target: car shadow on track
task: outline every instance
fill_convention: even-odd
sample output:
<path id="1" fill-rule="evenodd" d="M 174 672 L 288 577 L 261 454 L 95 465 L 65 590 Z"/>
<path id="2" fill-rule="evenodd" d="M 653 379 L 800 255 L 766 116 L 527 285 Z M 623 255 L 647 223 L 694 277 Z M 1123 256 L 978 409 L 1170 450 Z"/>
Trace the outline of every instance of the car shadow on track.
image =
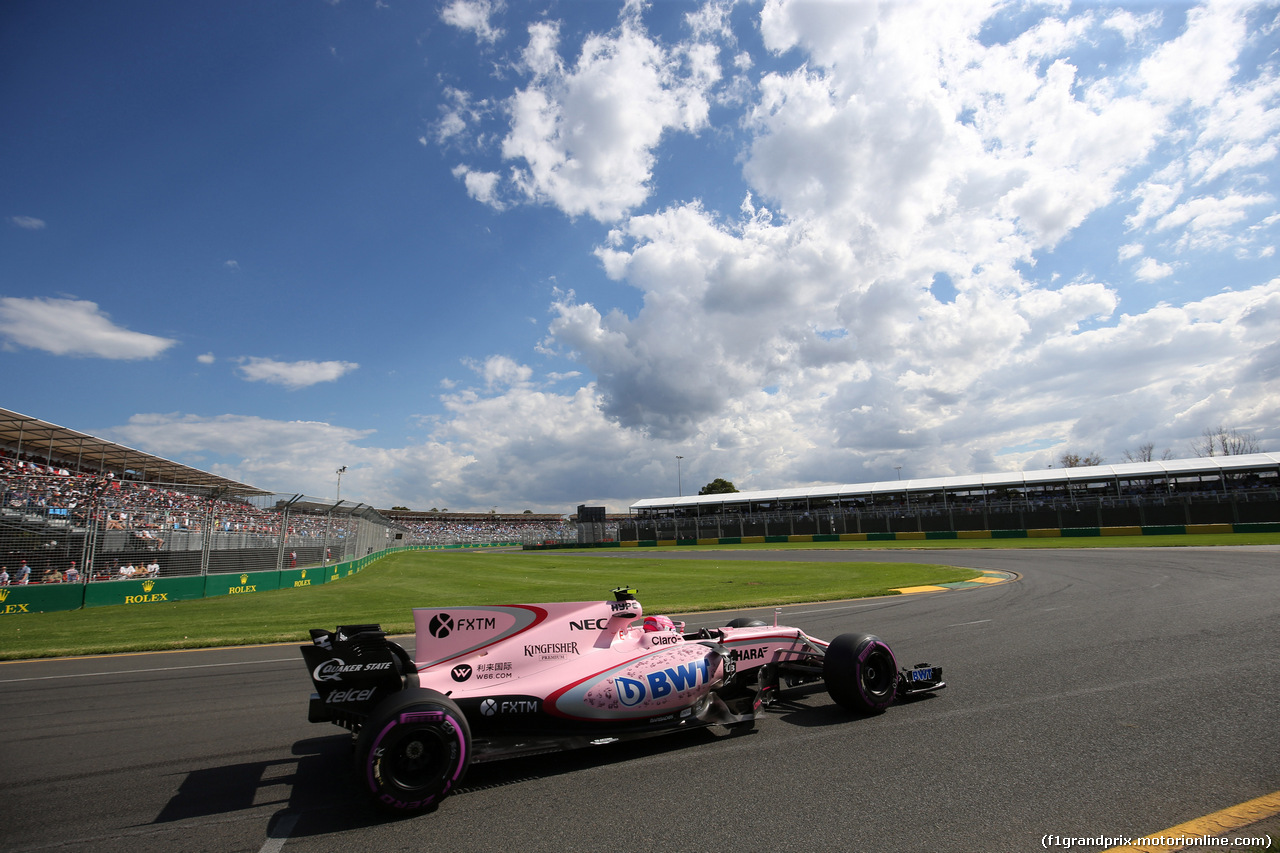
<path id="1" fill-rule="evenodd" d="M 154 824 L 227 814 L 271 806 L 283 807 L 281 813 L 298 815 L 325 814 L 334 828 L 349 829 L 381 822 L 355 795 L 350 772 L 342 772 L 351 766 L 351 735 L 337 735 L 306 739 L 293 744 L 292 757 L 239 763 L 193 771 L 187 774 L 178 791 L 161 810 Z"/>
<path id="2" fill-rule="evenodd" d="M 291 757 L 239 763 L 190 772 L 154 821 L 160 823 L 227 814 L 271 806 L 280 807 L 270 823 L 269 836 L 278 831 L 288 837 L 319 836 L 401 820 L 375 811 L 356 784 L 352 770 L 352 737 L 344 733 L 296 741 Z M 719 742 L 753 735 L 751 725 L 727 731 L 719 727 L 692 729 L 653 737 L 558 753 L 554 762 L 547 761 L 545 755 L 533 755 L 474 765 L 451 797 L 575 773 L 581 771 L 700 748 Z M 770 707 L 766 716 L 794 726 L 818 727 L 854 724 L 860 719 L 822 697 L 787 699 Z"/>
<path id="3" fill-rule="evenodd" d="M 819 701 L 813 705 L 790 700 L 784 700 L 777 703 L 770 708 L 771 715 L 777 715 L 788 724 L 803 727 L 818 727 L 844 724 L 872 718 L 879 714 L 859 714 L 851 712 L 832 702 Z M 921 702 L 928 702 L 938 697 L 936 693 L 925 693 L 898 700 L 884 713 L 893 714 L 896 708 Z"/>

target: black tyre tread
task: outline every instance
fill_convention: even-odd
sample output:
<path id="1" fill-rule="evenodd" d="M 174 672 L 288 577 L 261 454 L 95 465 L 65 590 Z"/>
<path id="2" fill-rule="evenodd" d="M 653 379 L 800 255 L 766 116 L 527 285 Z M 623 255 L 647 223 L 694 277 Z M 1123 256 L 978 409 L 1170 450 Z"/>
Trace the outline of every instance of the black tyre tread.
<path id="1" fill-rule="evenodd" d="M 896 698 L 897 666 L 891 648 L 876 635 L 851 633 L 839 635 L 830 643 L 823 661 L 823 678 L 830 697 L 845 709 L 858 714 L 878 714 L 888 708 Z"/>

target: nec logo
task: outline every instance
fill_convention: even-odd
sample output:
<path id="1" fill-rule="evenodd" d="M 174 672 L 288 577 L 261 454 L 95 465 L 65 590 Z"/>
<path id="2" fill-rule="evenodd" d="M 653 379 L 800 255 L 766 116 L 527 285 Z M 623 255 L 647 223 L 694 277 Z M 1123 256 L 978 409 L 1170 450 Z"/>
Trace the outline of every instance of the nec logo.
<path id="1" fill-rule="evenodd" d="M 472 667 L 466 664 L 462 664 L 454 667 L 451 671 L 451 677 L 456 682 L 464 682 L 471 678 L 472 672 Z"/>
<path id="2" fill-rule="evenodd" d="M 606 618 L 599 618 L 597 619 L 586 619 L 578 621 L 570 621 L 569 625 L 571 630 L 604 630 L 610 620 Z"/>

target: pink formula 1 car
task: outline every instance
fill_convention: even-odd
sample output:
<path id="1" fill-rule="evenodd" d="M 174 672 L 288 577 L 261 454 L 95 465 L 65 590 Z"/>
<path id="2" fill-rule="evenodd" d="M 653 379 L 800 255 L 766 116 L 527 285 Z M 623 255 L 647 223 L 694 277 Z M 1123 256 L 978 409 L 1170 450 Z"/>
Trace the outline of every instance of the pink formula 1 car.
<path id="1" fill-rule="evenodd" d="M 317 691 L 310 699 L 309 721 L 334 723 L 355 732 L 358 783 L 378 806 L 400 814 L 433 809 L 459 782 L 471 763 L 538 752 L 601 744 L 699 726 L 749 726 L 783 690 L 821 680 L 836 703 L 857 714 L 879 713 L 900 697 L 945 688 L 940 667 L 921 664 L 899 670 L 891 649 L 875 635 L 843 634 L 828 643 L 792 628 L 739 618 L 722 628 L 685 633 L 682 625 L 662 616 L 645 617 L 633 590 L 617 589 L 614 601 L 415 609 L 416 661 L 375 625 L 340 626 L 336 631 L 312 629 L 312 644 L 301 649 Z"/>

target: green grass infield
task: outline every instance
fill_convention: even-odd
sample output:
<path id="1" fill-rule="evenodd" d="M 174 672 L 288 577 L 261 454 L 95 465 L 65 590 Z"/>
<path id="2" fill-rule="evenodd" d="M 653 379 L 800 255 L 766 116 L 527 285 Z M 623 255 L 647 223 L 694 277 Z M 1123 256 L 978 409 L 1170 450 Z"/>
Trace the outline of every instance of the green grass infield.
<path id="1" fill-rule="evenodd" d="M 475 550 L 462 552 L 421 551 L 392 553 L 352 577 L 318 586 L 178 602 L 114 606 L 6 617 L 0 623 L 0 660 L 307 641 L 310 627 L 332 628 L 339 624 L 379 623 L 391 633 L 411 633 L 413 607 L 604 600 L 616 586 L 636 587 L 647 612 L 673 614 L 892 594 L 895 588 L 964 581 L 979 575 L 974 570 L 937 565 L 831 562 L 686 560 L 561 552 L 508 552 Z"/>

